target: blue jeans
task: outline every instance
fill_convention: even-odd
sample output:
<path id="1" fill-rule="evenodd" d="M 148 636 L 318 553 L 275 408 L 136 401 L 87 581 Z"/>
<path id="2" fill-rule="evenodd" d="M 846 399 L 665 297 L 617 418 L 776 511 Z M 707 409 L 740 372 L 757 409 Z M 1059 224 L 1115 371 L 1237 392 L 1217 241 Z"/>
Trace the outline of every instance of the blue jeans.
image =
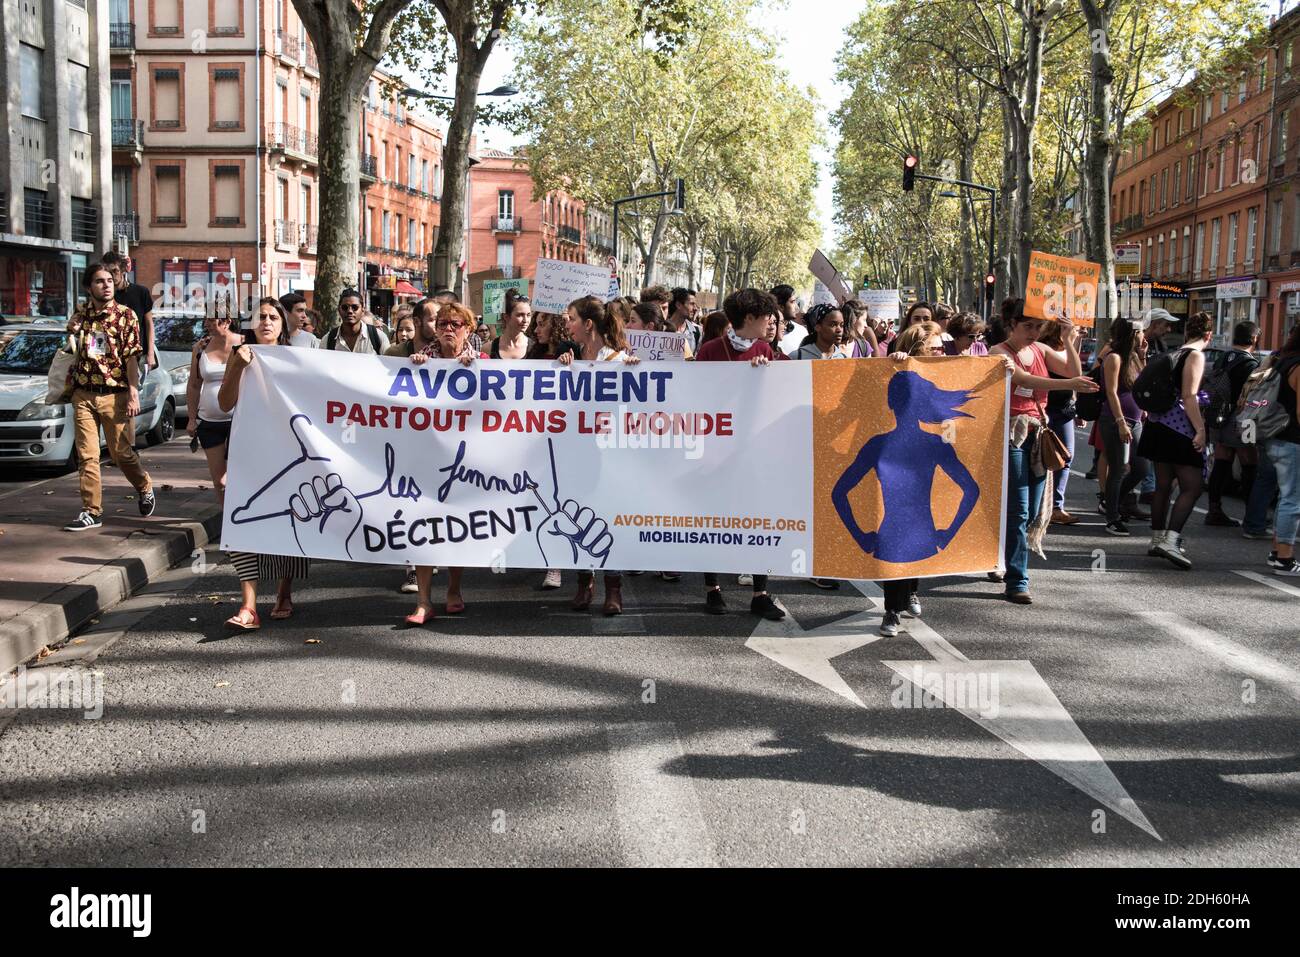
<path id="1" fill-rule="evenodd" d="M 1070 468 L 1075 452 L 1075 439 L 1074 416 L 1063 417 L 1058 410 L 1048 410 L 1048 426 L 1062 441 L 1066 448 L 1069 456 L 1066 466 L 1054 474 L 1053 507 L 1056 511 L 1064 511 L 1066 489 L 1070 474 Z"/>
<path id="2" fill-rule="evenodd" d="M 1271 438 L 1264 445 L 1265 456 L 1275 471 L 1278 490 L 1278 502 L 1274 522 L 1276 539 L 1279 544 L 1294 545 L 1300 525 L 1300 444 Z"/>
<path id="3" fill-rule="evenodd" d="M 1028 528 L 1037 517 L 1042 499 L 1046 475 L 1034 475 L 1030 462 L 1035 443 L 1027 440 L 1021 448 L 1008 447 L 1008 479 L 1006 535 L 1004 554 L 1006 569 L 1005 583 L 1007 593 L 1028 592 L 1028 566 L 1030 553 L 1027 541 Z"/>
<path id="4" fill-rule="evenodd" d="M 1277 473 L 1263 446 L 1261 446 L 1261 461 L 1256 473 L 1256 478 L 1248 494 L 1245 514 L 1242 525 L 1243 531 L 1261 534 L 1268 529 L 1268 510 L 1274 494 L 1278 489 Z"/>

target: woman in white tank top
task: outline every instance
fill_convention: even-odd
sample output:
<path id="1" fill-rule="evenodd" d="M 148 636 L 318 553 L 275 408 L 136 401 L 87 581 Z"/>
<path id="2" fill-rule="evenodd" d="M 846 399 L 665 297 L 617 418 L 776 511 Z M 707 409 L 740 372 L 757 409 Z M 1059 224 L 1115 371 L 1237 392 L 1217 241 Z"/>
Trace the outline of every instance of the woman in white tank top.
<path id="1" fill-rule="evenodd" d="M 205 327 L 210 334 L 195 345 L 187 387 L 188 433 L 197 439 L 204 450 L 218 503 L 223 505 L 226 476 L 227 445 L 232 414 L 222 410 L 216 400 L 232 350 L 243 342 L 243 336 L 237 331 L 232 331 L 229 317 L 205 318 Z"/>

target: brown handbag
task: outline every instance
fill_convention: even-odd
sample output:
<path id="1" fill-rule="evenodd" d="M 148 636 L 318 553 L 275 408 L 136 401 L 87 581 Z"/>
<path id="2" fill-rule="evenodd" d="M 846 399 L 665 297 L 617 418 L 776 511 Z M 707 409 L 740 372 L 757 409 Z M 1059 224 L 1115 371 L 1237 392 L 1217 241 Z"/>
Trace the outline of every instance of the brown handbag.
<path id="1" fill-rule="evenodd" d="M 1040 406 L 1040 419 L 1041 425 L 1038 430 L 1036 450 L 1041 464 L 1046 471 L 1056 472 L 1066 467 L 1070 460 L 1070 454 L 1064 443 L 1048 425 L 1047 415 L 1044 407 Z"/>

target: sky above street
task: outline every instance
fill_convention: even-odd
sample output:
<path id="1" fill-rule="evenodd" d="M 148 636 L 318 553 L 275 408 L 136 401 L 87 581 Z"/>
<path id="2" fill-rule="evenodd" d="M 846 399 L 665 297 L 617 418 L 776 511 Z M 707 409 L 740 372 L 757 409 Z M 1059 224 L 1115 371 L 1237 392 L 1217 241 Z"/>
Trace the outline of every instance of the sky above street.
<path id="1" fill-rule="evenodd" d="M 833 198 L 831 172 L 834 140 L 828 117 L 839 104 L 845 91 L 834 81 L 835 67 L 834 58 L 841 45 L 844 31 L 863 7 L 862 0 L 798 0 L 791 2 L 774 1 L 756 17 L 756 25 L 777 39 L 783 66 L 796 84 L 814 89 L 821 105 L 821 121 L 827 135 L 827 145 L 814 152 L 820 168 L 817 195 L 817 211 L 824 233 L 823 246 L 832 245 Z M 522 140 L 500 126 L 480 126 L 478 132 L 480 146 L 508 150 L 519 144 Z M 509 56 L 496 55 L 490 60 L 479 88 L 491 90 L 508 79 L 511 66 Z"/>

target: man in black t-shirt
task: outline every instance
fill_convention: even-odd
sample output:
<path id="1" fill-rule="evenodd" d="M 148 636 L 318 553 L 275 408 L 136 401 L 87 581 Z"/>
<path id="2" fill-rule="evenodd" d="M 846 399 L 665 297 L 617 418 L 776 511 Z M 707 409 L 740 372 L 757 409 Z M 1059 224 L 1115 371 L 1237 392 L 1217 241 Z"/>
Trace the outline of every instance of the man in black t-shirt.
<path id="1" fill-rule="evenodd" d="M 146 370 L 144 367 L 153 368 L 158 366 L 155 344 L 152 297 L 146 286 L 126 280 L 130 266 L 130 260 L 111 250 L 102 257 L 101 262 L 113 275 L 115 286 L 115 301 L 130 308 L 135 314 L 139 323 L 141 344 L 143 351 L 141 357 L 141 380 Z"/>
<path id="2" fill-rule="evenodd" d="M 1214 446 L 1214 460 L 1208 483 L 1208 510 L 1204 523 L 1215 526 L 1237 527 L 1240 523 L 1223 512 L 1222 499 L 1232 481 L 1232 464 L 1234 457 L 1240 462 L 1242 498 L 1247 500 L 1257 475 L 1258 452 L 1253 444 L 1243 442 L 1236 426 L 1234 412 L 1247 378 L 1260 364 L 1255 352 L 1259 337 L 1259 328 L 1254 322 L 1242 321 L 1235 325 L 1233 333 L 1233 348 L 1218 359 L 1207 376 L 1225 371 L 1229 381 L 1230 393 L 1226 406 L 1220 409 L 1210 408 L 1208 414 L 1221 420 L 1208 422 L 1207 436 Z"/>

